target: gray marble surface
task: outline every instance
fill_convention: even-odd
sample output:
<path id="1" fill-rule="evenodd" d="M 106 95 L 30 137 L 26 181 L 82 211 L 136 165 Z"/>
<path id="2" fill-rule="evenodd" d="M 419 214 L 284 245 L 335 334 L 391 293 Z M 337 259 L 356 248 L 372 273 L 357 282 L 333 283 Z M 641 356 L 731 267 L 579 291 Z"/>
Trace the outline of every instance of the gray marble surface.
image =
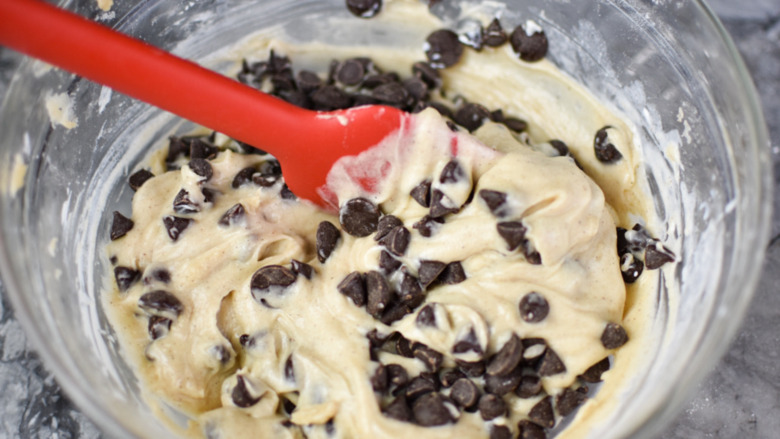
<path id="1" fill-rule="evenodd" d="M 726 355 L 702 383 L 693 398 L 672 424 L 658 433 L 658 437 L 666 439 L 699 438 L 780 438 L 780 305 L 780 0 L 712 0 L 711 4 L 733 37 L 751 72 L 762 101 L 771 137 L 777 192 L 774 197 L 773 239 L 769 242 L 764 271 L 753 302 L 742 326 Z M 0 412 L 0 438 L 30 438 L 89 439 L 103 436 L 90 420 L 68 401 L 54 379 L 31 350 L 7 300 L 0 279 Z M 14 59 L 12 55 L 0 48 L 0 97 L 4 93 Z"/>

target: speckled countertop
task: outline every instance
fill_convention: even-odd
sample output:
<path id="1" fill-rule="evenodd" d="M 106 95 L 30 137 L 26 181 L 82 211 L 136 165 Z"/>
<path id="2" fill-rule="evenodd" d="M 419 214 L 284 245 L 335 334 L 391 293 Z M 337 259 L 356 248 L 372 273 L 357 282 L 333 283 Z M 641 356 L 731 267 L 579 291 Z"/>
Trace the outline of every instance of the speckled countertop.
<path id="1" fill-rule="evenodd" d="M 776 0 L 710 0 L 711 4 L 733 37 L 751 72 L 761 98 L 771 138 L 776 187 L 772 231 L 765 262 L 765 270 L 743 325 L 725 356 L 700 386 L 698 391 L 673 424 L 658 433 L 658 437 L 666 439 L 711 438 L 775 438 L 780 436 L 780 323 L 780 2 Z M 63 395 L 55 380 L 31 350 L 7 300 L 0 279 L 0 407 L 0 438 L 35 438 L 82 439 L 102 437 L 100 430 Z M 4 94 L 15 58 L 0 48 L 0 97 Z"/>

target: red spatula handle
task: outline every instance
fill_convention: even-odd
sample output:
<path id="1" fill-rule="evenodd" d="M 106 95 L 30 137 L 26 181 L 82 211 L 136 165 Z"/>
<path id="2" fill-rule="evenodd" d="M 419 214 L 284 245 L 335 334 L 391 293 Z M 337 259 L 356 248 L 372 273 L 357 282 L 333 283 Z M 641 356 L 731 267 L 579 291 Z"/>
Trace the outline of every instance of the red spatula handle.
<path id="1" fill-rule="evenodd" d="M 300 121 L 311 113 L 201 67 L 194 63 L 174 56 L 141 41 L 125 36 L 77 15 L 36 0 L 0 0 L 0 44 L 53 64 L 146 102 L 245 142 L 278 154 L 277 146 L 286 144 L 289 136 L 294 134 Z"/>

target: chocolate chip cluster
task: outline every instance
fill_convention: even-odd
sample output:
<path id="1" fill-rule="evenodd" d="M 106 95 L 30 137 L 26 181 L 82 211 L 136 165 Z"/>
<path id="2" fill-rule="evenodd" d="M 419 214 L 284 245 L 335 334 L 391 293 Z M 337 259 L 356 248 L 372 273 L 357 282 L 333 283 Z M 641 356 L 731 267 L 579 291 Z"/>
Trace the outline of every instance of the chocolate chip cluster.
<path id="1" fill-rule="evenodd" d="M 176 170 L 185 165 L 197 176 L 200 193 L 197 197 L 182 187 L 171 202 L 171 213 L 162 217 L 161 222 L 171 242 L 176 243 L 198 219 L 198 214 L 213 207 L 215 198 L 221 194 L 208 184 L 214 173 L 211 162 L 221 151 L 214 143 L 215 132 L 210 135 L 170 137 L 165 162 L 166 170 Z M 125 293 L 140 280 L 148 291 L 139 298 L 138 307 L 148 318 L 148 333 L 152 342 L 167 334 L 176 318 L 184 311 L 184 306 L 174 293 L 164 287 L 170 283 L 172 274 L 166 268 L 154 267 L 135 267 L 119 265 L 116 259 L 112 258 L 115 282 L 120 293 Z M 232 180 L 232 188 L 237 189 L 247 185 L 277 190 L 282 199 L 296 199 L 282 182 L 279 162 L 269 156 L 256 167 L 242 169 Z M 122 238 L 134 228 L 134 222 L 119 212 L 114 212 L 109 236 L 112 241 Z M 244 206 L 239 203 L 228 209 L 220 218 L 216 227 L 230 227 L 243 224 L 246 213 Z M 128 177 L 128 183 L 133 192 L 138 190 L 155 175 L 146 169 L 141 169 Z M 299 261 L 291 261 L 292 273 L 311 277 L 311 267 Z M 232 142 L 233 146 L 243 153 L 266 154 L 248 145 Z M 256 300 L 264 305 L 268 302 L 255 287 Z M 224 359 L 224 355 L 218 352 L 220 347 L 216 347 L 215 355 Z"/>
<path id="2" fill-rule="evenodd" d="M 675 261 L 675 256 L 673 252 L 661 244 L 659 240 L 650 236 L 647 230 L 639 224 L 635 224 L 631 230 L 627 230 L 621 227 L 617 227 L 617 252 L 620 258 L 620 265 L 624 281 L 628 284 L 635 283 L 645 269 L 652 270 L 657 269 L 664 265 Z"/>

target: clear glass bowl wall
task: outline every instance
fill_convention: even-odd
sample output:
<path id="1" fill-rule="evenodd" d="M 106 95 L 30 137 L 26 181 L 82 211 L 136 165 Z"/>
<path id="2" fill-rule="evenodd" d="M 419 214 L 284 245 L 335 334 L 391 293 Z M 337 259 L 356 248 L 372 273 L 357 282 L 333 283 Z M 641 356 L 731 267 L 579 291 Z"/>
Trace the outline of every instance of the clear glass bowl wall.
<path id="1" fill-rule="evenodd" d="M 550 59 L 602 99 L 621 109 L 637 125 L 644 154 L 655 167 L 649 170 L 658 212 L 676 226 L 665 231 L 671 239 L 680 239 L 682 262 L 672 278 L 663 279 L 663 285 L 680 284 L 679 311 L 668 314 L 667 288 L 659 289 L 656 328 L 665 335 L 665 344 L 652 353 L 653 361 L 639 374 L 604 431 L 594 433 L 594 437 L 644 437 L 658 432 L 685 400 L 695 383 L 719 358 L 740 321 L 758 277 L 769 225 L 771 181 L 767 135 L 751 81 L 731 42 L 710 11 L 700 2 L 677 2 L 659 7 L 642 1 L 559 2 L 558 0 L 510 1 L 501 21 L 508 28 L 532 18 L 544 27 L 552 44 Z M 101 96 L 100 86 L 28 60 L 18 69 L 0 111 L 0 225 L 2 275 L 12 302 L 31 341 L 69 396 L 111 437 L 163 437 L 168 434 L 152 417 L 139 395 L 136 379 L 121 356 L 99 302 L 108 262 L 102 252 L 109 225 L 106 213 L 116 209 L 128 214 L 131 193 L 123 178 L 156 143 L 136 141 L 143 129 L 153 141 L 193 126 L 117 93 Z M 92 1 L 65 1 L 64 6 L 190 59 L 199 60 L 257 30 L 279 23 L 299 39 L 370 45 L 394 44 L 393 33 L 370 26 L 370 21 L 353 19 L 354 26 L 365 28 L 363 41 L 345 41 L 344 34 L 322 25 L 322 14 L 347 15 L 343 0 L 256 1 L 212 0 L 184 3 L 174 0 L 152 0 L 141 2 L 116 2 L 110 14 L 99 12 Z M 71 94 L 79 126 L 71 131 L 50 124 L 43 101 L 47 90 Z M 17 190 L 10 184 L 17 157 L 28 166 L 23 186 Z M 666 156 L 669 139 L 680 142 L 679 157 Z M 445 1 L 439 12 L 451 18 L 458 7 Z M 220 62 L 209 67 L 223 71 L 231 66 Z"/>

